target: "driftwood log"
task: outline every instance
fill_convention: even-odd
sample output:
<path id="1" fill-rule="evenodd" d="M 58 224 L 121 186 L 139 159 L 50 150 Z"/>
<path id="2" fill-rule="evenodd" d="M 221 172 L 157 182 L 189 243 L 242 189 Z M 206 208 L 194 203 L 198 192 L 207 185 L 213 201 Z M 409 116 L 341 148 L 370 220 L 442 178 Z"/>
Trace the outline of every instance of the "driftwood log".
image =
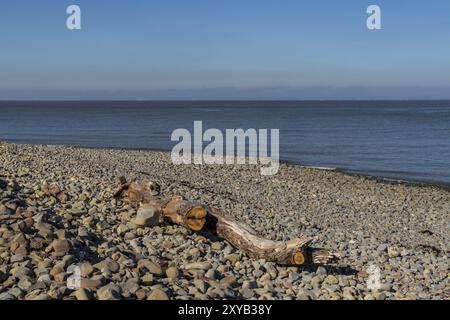
<path id="1" fill-rule="evenodd" d="M 122 185 L 115 195 L 116 199 L 122 197 L 135 204 L 140 203 L 148 206 L 152 206 L 161 212 L 162 215 L 173 223 L 183 226 L 193 231 L 200 231 L 205 227 L 207 212 L 203 206 L 193 204 L 185 200 L 181 196 L 177 196 L 169 199 L 162 199 L 158 197 L 160 190 L 159 186 L 152 182 L 143 183 L 139 182 L 125 183 L 127 182 L 122 176 L 120 180 Z"/>
<path id="2" fill-rule="evenodd" d="M 282 265 L 291 265 L 302 266 L 315 263 L 325 264 L 333 261 L 338 257 L 333 253 L 327 250 L 311 248 L 309 245 L 314 238 L 302 237 L 288 241 L 273 241 L 262 237 L 249 226 L 239 221 L 216 208 L 204 206 L 192 203 L 178 196 L 167 199 L 159 198 L 160 188 L 156 183 L 135 181 L 130 183 L 126 182 L 125 178 L 120 177 L 121 186 L 115 194 L 115 198 L 121 198 L 135 205 L 145 204 L 147 206 L 151 206 L 160 211 L 163 217 L 174 223 L 194 231 L 209 230 L 227 241 L 253 259 L 264 259 Z"/>

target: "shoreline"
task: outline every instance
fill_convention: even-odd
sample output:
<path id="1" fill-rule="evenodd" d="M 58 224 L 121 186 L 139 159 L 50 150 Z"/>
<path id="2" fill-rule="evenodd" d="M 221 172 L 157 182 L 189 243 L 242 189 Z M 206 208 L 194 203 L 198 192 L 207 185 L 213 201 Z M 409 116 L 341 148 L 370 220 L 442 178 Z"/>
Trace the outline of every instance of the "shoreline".
<path id="1" fill-rule="evenodd" d="M 418 180 L 398 179 L 375 175 L 353 172 L 350 170 L 338 167 L 325 167 L 310 165 L 306 165 L 298 162 L 287 160 L 279 160 L 279 164 L 284 164 L 290 166 L 308 169 L 337 172 L 350 176 L 366 178 L 377 182 L 395 185 L 400 185 L 422 187 L 435 187 L 450 192 L 450 183 L 435 181 Z M 33 145 L 47 147 L 72 148 L 95 150 L 116 150 L 127 151 L 150 152 L 155 152 L 170 153 L 171 150 L 155 148 L 135 148 L 113 147 L 94 147 L 75 145 L 57 145 L 37 143 L 35 144 L 15 142 L 11 140 L 0 139 L 0 144 L 2 143 L 22 145 Z"/>

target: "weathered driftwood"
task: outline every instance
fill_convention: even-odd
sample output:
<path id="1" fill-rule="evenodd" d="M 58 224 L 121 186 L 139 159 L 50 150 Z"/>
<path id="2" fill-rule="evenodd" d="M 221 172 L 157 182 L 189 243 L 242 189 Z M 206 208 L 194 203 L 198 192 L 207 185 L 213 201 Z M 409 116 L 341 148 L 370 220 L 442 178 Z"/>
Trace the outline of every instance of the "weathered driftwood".
<path id="1" fill-rule="evenodd" d="M 229 241 L 232 245 L 246 253 L 251 258 L 258 259 L 263 258 L 268 261 L 275 262 L 282 265 L 302 265 L 315 263 L 320 264 L 325 264 L 336 260 L 337 255 L 325 249 L 318 249 L 308 246 L 314 239 L 310 237 L 302 237 L 288 241 L 274 241 L 261 237 L 249 226 L 238 221 L 215 208 L 208 208 L 207 227 L 221 237 Z"/>
<path id="2" fill-rule="evenodd" d="M 307 261 L 308 254 L 306 250 L 308 245 L 313 239 L 305 237 L 285 242 L 269 240 L 261 237 L 249 226 L 238 221 L 226 215 L 217 209 L 213 208 L 208 208 L 207 227 L 216 232 L 217 235 L 229 241 L 232 245 L 246 253 L 251 258 L 258 259 L 263 258 L 270 261 L 285 265 L 304 265 Z"/>
<path id="3" fill-rule="evenodd" d="M 144 203 L 153 206 L 162 212 L 163 217 L 167 218 L 173 223 L 181 225 L 193 231 L 198 231 L 207 229 L 230 242 L 234 246 L 245 253 L 251 258 L 256 259 L 263 259 L 283 265 L 295 265 L 300 266 L 313 263 L 328 263 L 335 259 L 335 255 L 327 250 L 310 248 L 309 245 L 313 239 L 308 237 L 302 237 L 288 241 L 274 241 L 266 239 L 260 236 L 249 226 L 238 221 L 232 217 L 215 208 L 198 205 L 185 200 L 180 195 L 170 199 L 162 199 L 158 197 L 159 189 L 155 183 L 150 182 L 146 183 L 138 182 L 126 183 L 125 179 L 121 179 L 122 186 L 114 196 L 124 198 L 133 203 Z"/>

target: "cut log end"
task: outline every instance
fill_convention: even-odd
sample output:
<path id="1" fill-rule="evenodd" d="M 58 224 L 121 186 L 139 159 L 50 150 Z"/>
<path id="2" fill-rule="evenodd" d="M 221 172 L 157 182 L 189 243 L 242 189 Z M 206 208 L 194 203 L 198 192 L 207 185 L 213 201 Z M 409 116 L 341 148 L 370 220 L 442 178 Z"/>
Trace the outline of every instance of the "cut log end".
<path id="1" fill-rule="evenodd" d="M 305 264 L 306 260 L 304 254 L 301 252 L 296 252 L 293 256 L 293 264 L 299 266 L 301 266 Z"/>
<path id="2" fill-rule="evenodd" d="M 197 232 L 203 229 L 205 225 L 206 221 L 207 212 L 204 207 L 199 206 L 195 206 L 197 207 L 194 207 L 186 214 L 185 219 L 186 225 L 192 230 Z"/>
<path id="3" fill-rule="evenodd" d="M 182 225 L 195 232 L 201 231 L 204 227 L 206 223 L 206 219 L 207 213 L 206 209 L 202 206 L 196 205 L 184 200 L 182 196 L 176 196 L 165 202 L 167 203 L 162 207 L 163 215 L 169 219 L 174 223 Z"/>

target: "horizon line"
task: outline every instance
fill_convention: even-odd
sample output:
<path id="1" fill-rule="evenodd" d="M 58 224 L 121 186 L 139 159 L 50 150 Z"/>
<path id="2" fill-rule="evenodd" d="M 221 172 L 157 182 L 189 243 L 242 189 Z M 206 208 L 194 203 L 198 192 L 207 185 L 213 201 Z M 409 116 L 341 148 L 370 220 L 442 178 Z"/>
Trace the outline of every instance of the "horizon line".
<path id="1" fill-rule="evenodd" d="M 343 99 L 338 98 L 334 99 L 254 99 L 248 98 L 250 99 L 0 99 L 0 102 L 316 102 L 351 101 L 373 102 L 398 101 L 416 101 L 420 102 L 422 101 L 426 102 L 443 101 L 441 102 L 450 101 L 450 98 L 442 99 L 437 98 L 435 99 L 423 99 L 401 98 L 391 98 L 369 99 L 365 98 Z"/>

